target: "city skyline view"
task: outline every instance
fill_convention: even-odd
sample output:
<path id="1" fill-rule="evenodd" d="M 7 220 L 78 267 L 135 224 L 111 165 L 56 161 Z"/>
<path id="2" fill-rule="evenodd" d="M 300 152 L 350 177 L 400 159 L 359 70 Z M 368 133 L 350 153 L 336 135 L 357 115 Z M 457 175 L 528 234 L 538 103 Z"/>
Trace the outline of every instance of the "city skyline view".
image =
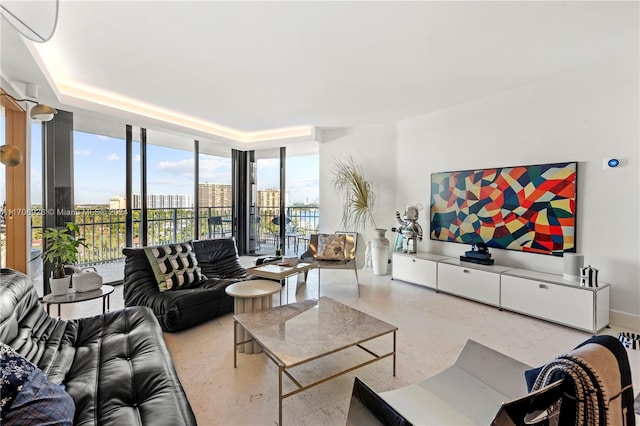
<path id="1" fill-rule="evenodd" d="M 126 194 L 125 140 L 82 132 L 74 131 L 74 204 L 79 205 L 109 205 L 109 198 Z M 193 199 L 194 156 L 192 152 L 147 143 L 147 194 L 187 194 Z M 319 165 L 317 156 L 287 158 L 287 175 L 286 190 L 289 202 L 293 204 L 318 202 L 319 192 Z M 32 133 L 31 162 L 31 205 L 42 205 L 42 168 L 41 125 L 35 123 L 31 128 Z M 231 184 L 231 159 L 200 154 L 200 183 Z M 258 190 L 279 189 L 279 158 L 258 160 Z M 139 143 L 134 143 L 133 193 L 140 193 L 140 166 Z"/>

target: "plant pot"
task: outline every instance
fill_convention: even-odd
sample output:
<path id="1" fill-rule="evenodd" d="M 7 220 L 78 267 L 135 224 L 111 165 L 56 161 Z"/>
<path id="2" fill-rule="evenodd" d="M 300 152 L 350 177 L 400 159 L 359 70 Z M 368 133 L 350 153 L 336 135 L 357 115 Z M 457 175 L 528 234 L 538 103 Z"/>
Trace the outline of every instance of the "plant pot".
<path id="1" fill-rule="evenodd" d="M 63 278 L 51 278 L 49 279 L 51 291 L 51 294 L 56 295 L 64 295 L 68 293 L 71 276 L 66 276 Z"/>
<path id="2" fill-rule="evenodd" d="M 374 230 L 378 233 L 378 236 L 371 241 L 371 250 L 373 273 L 375 275 L 386 275 L 388 271 L 389 247 L 389 240 L 385 237 L 386 229 L 379 228 Z"/>

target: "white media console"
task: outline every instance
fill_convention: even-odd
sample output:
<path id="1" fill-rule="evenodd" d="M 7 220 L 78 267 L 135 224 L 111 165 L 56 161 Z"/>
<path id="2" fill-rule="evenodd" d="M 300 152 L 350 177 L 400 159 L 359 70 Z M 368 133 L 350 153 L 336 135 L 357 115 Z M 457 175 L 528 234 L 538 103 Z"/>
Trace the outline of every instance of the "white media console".
<path id="1" fill-rule="evenodd" d="M 583 287 L 558 275 L 497 265 L 485 265 L 463 262 L 458 259 L 429 253 L 408 254 L 393 253 L 392 278 L 473 300 L 500 308 L 590 332 L 594 334 L 609 324 L 610 284 L 600 283 L 598 287 Z"/>

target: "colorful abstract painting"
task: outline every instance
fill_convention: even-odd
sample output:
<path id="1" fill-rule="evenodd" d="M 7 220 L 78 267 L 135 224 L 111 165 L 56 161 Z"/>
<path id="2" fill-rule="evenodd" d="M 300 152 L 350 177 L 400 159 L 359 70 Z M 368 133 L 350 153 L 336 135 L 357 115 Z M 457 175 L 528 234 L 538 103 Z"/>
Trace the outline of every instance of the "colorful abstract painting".
<path id="1" fill-rule="evenodd" d="M 577 162 L 437 173 L 431 174 L 431 221 L 430 238 L 436 240 L 469 244 L 484 242 L 490 247 L 562 256 L 563 252 L 575 252 Z"/>

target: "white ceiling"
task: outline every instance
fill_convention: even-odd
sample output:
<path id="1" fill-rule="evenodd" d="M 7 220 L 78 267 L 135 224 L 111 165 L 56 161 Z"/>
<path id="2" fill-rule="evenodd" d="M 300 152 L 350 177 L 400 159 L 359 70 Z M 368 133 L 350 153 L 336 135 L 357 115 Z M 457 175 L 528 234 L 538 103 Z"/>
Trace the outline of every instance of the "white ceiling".
<path id="1" fill-rule="evenodd" d="M 638 49 L 638 2 L 483 1 L 341 2 L 92 1 L 61 1 L 57 31 L 51 40 L 34 48 L 32 43 L 21 40 L 3 20 L 0 70 L 5 81 L 38 83 L 41 101 L 75 112 L 76 121 L 87 127 L 118 127 L 124 121 L 221 141 L 205 129 L 170 123 L 172 116 L 246 132 L 311 125 L 320 129 L 396 121 L 477 99 L 589 64 L 604 61 Z M 115 109 L 107 102 L 87 102 L 88 92 L 101 92 L 104 100 L 113 96 L 126 97 L 127 105 Z M 147 111 L 162 110 L 166 119 L 132 110 L 134 102 L 143 103 Z M 100 119 L 103 113 L 111 114 L 111 120 Z M 87 115 L 86 109 L 101 112 Z M 86 95 L 78 97 L 80 87 Z"/>

